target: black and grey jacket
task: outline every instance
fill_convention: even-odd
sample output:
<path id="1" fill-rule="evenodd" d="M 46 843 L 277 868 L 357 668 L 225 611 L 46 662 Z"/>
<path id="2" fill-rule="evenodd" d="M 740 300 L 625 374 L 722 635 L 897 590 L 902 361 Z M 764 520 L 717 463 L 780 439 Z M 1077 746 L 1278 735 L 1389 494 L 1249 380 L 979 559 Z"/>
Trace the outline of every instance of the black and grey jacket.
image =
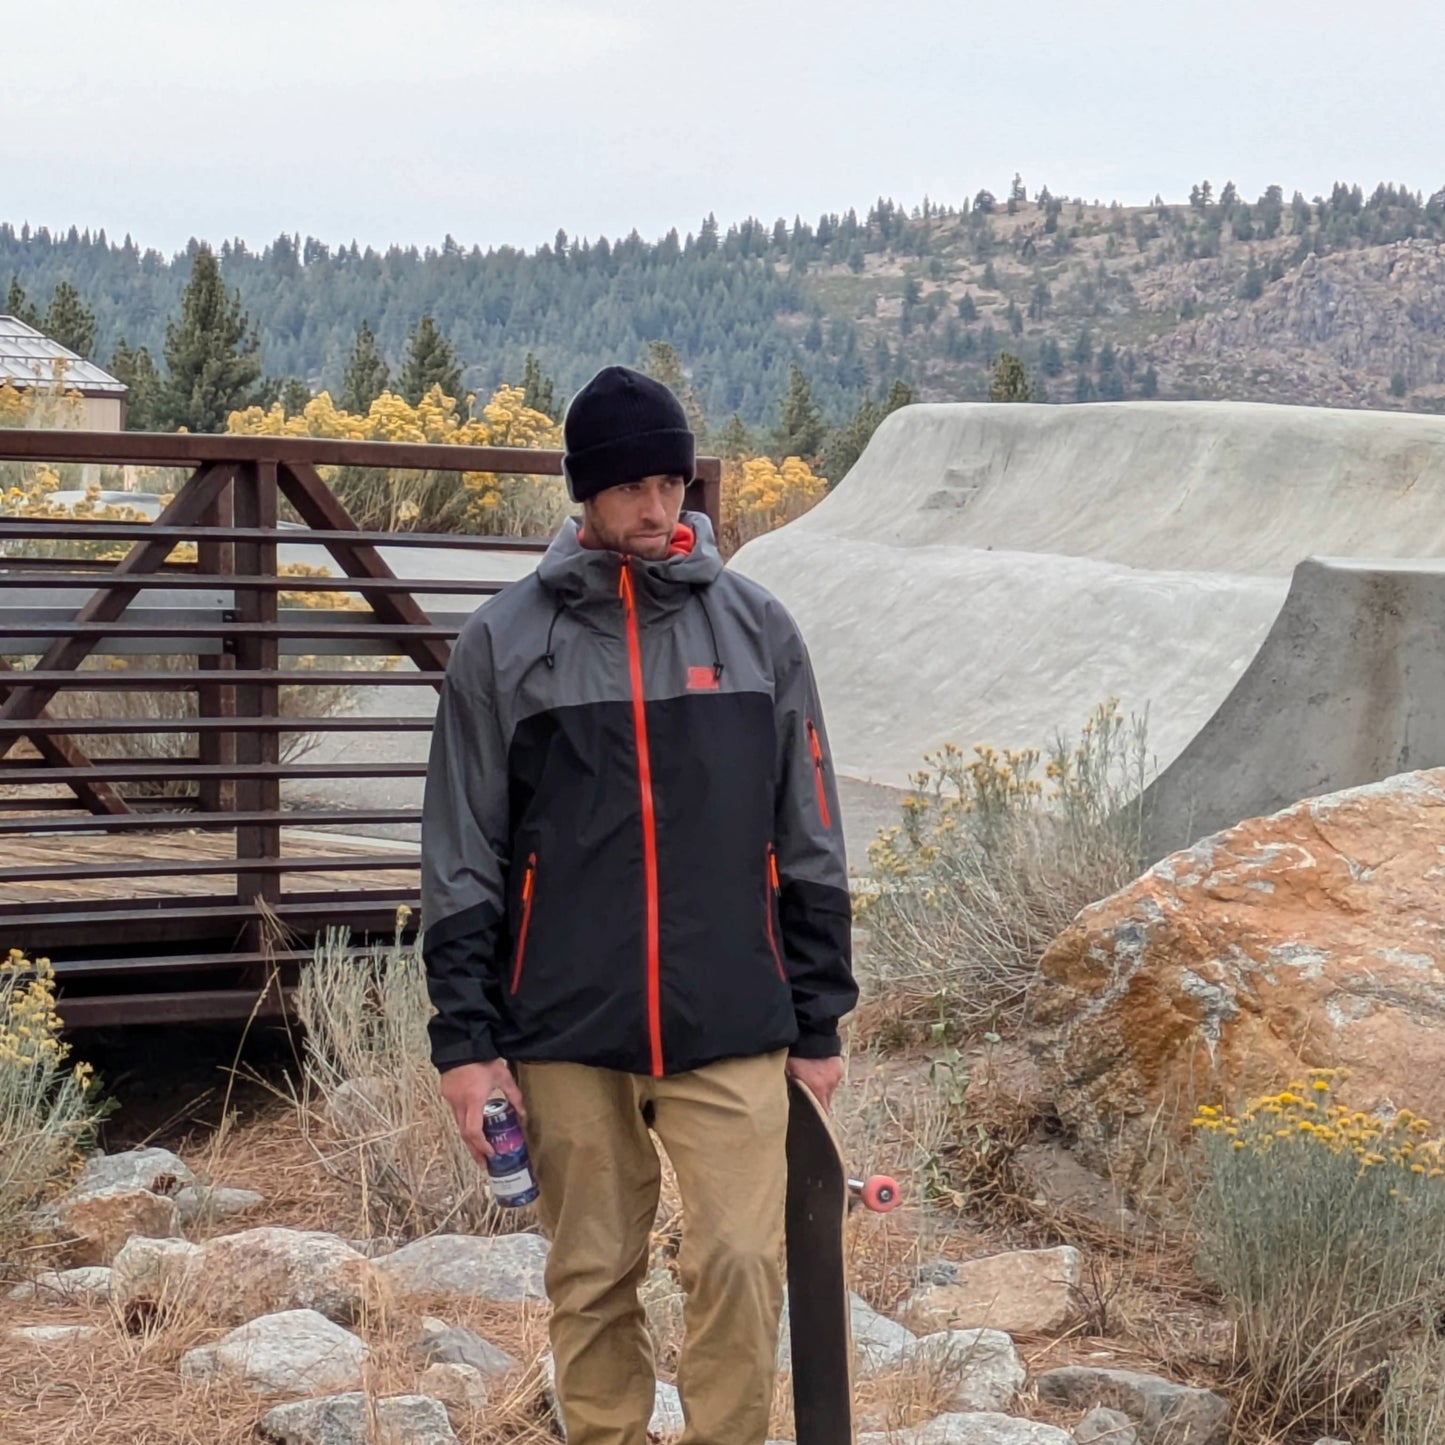
<path id="1" fill-rule="evenodd" d="M 430 1025 L 434 1063 L 442 1069 L 474 1060 L 566 1061 L 654 1075 L 688 1071 L 715 1060 L 788 1048 L 796 1055 L 822 1058 L 839 1052 L 837 1022 L 857 1000 L 850 964 L 850 902 L 835 786 L 809 658 L 795 624 L 771 594 L 722 566 L 706 517 L 686 513 L 669 558 L 653 562 L 582 547 L 575 520 L 566 524 L 535 572 L 480 608 L 460 633 L 441 693 L 427 777 L 422 835 L 424 955 L 435 1015 Z"/>

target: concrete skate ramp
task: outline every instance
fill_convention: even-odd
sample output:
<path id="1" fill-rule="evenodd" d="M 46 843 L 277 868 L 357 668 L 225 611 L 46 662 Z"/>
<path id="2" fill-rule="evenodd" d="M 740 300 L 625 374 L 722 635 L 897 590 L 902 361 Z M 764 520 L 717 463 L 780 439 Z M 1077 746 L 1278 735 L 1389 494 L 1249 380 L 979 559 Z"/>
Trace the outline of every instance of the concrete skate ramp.
<path id="1" fill-rule="evenodd" d="M 1038 745 L 1079 726 L 1098 702 L 1117 696 L 1127 711 L 1148 713 L 1151 753 L 1165 771 L 1224 704 L 1271 632 L 1298 563 L 1312 556 L 1445 557 L 1445 418 L 1228 403 L 1126 403 L 1083 406 L 918 405 L 888 417 L 849 476 L 808 516 L 745 547 L 731 564 L 775 591 L 800 621 L 814 656 L 841 773 L 903 787 L 925 753 L 944 744 Z"/>
<path id="2" fill-rule="evenodd" d="M 1217 712 L 1149 790 L 1148 858 L 1152 861 L 1243 818 L 1278 811 L 1302 799 L 1445 762 L 1445 562 L 1316 559 L 1300 564 L 1284 606 L 1257 654 Z"/>

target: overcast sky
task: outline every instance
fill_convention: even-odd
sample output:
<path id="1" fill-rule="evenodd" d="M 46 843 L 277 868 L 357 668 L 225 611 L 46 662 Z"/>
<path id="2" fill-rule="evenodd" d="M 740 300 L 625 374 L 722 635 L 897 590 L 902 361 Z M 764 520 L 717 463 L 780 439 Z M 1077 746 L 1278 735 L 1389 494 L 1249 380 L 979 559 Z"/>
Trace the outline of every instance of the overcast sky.
<path id="1" fill-rule="evenodd" d="M 1028 187 L 1141 204 L 1157 193 L 1182 201 L 1194 180 L 1233 181 L 1251 198 L 1271 182 L 1312 195 L 1342 178 L 1366 187 L 1389 179 L 1429 193 L 1445 184 L 1445 6 L 1438 0 L 1396 0 L 1390 5 L 1290 0 L 772 0 L 515 0 L 503 8 L 478 0 L 36 0 L 7 7 L 0 34 L 0 221 L 99 228 L 173 251 L 193 236 L 263 243 L 282 230 L 338 241 L 539 245 L 562 227 L 575 236 L 694 229 L 710 209 L 722 222 L 864 208 L 880 193 L 914 206 L 926 194 L 953 204 L 984 186 L 1002 192 L 1017 169 Z"/>

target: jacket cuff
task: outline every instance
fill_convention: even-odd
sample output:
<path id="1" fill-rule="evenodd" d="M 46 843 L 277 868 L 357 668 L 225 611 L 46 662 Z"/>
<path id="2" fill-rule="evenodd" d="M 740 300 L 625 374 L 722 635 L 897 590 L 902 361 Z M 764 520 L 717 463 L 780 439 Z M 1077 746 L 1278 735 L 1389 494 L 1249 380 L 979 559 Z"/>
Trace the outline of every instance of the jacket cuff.
<path id="1" fill-rule="evenodd" d="M 790 1057 L 809 1059 L 824 1059 L 838 1056 L 842 1053 L 841 1039 L 836 1027 L 826 1031 L 801 1033 L 799 1037 L 789 1050 Z"/>
<path id="2" fill-rule="evenodd" d="M 433 1044 L 431 1052 L 433 1065 L 440 1074 L 469 1063 L 490 1063 L 500 1056 L 488 1032 L 482 1031 L 472 1037 L 443 1044 Z"/>

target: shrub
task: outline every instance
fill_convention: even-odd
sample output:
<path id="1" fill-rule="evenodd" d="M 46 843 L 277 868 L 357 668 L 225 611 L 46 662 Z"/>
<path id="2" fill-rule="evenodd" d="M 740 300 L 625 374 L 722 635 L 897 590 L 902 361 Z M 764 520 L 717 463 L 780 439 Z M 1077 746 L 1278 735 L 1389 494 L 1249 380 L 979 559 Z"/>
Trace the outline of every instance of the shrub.
<path id="1" fill-rule="evenodd" d="M 1404 1109 L 1390 1118 L 1355 1111 L 1335 1099 L 1336 1072 L 1321 1069 L 1276 1094 L 1253 1100 L 1236 1116 L 1205 1105 L 1195 1118 L 1207 1176 L 1197 1202 L 1201 1270 L 1221 1287 L 1236 1319 L 1244 1372 L 1242 1402 L 1272 1430 L 1304 1424 L 1331 1429 L 1359 1424 L 1378 1407 L 1391 1354 L 1403 1349 L 1445 1306 L 1445 1142 L 1430 1138 L 1431 1126 Z M 1422 1397 L 1404 1404 L 1405 1371 L 1395 1388 L 1395 1413 L 1418 1413 Z"/>
<path id="2" fill-rule="evenodd" d="M 468 1233 L 501 1232 L 506 1216 L 493 1205 L 485 1176 L 463 1144 L 430 1062 L 427 1022 L 431 1013 L 419 943 L 403 944 L 400 931 L 408 910 L 399 912 L 397 936 L 390 945 L 357 950 L 344 930 L 329 930 L 300 977 L 295 1008 L 307 1035 L 301 1118 L 308 1135 L 327 1169 L 356 1188 L 372 1226 L 380 1233 L 412 1236 L 437 1231 Z"/>
<path id="3" fill-rule="evenodd" d="M 47 958 L 30 961 L 21 950 L 12 948 L 0 965 L 0 1244 L 21 1229 L 27 1212 L 41 1200 L 49 1188 L 64 1180 L 80 1146 L 101 1118 L 89 1064 L 67 1065 L 69 1047 L 60 1038 L 61 1021 L 55 1010 L 55 975 Z"/>
<path id="4" fill-rule="evenodd" d="M 1116 891 L 1138 874 L 1141 854 L 1142 794 L 1147 769 L 1143 720 L 1125 720 L 1114 701 L 1095 709 L 1075 746 L 1058 736 L 1045 759 L 1039 750 L 1003 751 L 978 746 L 972 761 L 952 745 L 929 757 L 904 805 L 903 825 L 883 832 L 869 851 L 877 890 L 862 902 L 860 913 L 870 932 L 869 955 L 888 1009 L 899 1020 L 937 1020 L 951 1033 L 1018 1022 L 1026 991 L 1045 948 L 1082 908 Z"/>
<path id="5" fill-rule="evenodd" d="M 725 462 L 720 491 L 720 548 L 726 557 L 748 542 L 803 515 L 827 494 L 827 479 L 815 474 L 806 462 L 792 455 L 779 464 L 766 457 L 751 457 Z"/>

